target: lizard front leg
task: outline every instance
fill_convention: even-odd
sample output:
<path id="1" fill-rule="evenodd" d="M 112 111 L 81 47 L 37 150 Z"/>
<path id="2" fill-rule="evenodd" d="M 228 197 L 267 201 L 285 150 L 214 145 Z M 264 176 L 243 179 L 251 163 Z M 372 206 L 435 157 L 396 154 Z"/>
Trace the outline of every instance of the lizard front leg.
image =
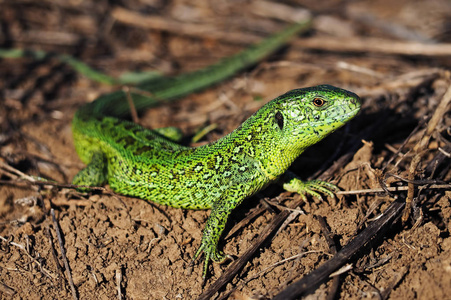
<path id="1" fill-rule="evenodd" d="M 210 260 L 220 263 L 224 262 L 229 257 L 217 248 L 218 243 L 227 221 L 230 214 L 246 197 L 242 195 L 242 187 L 236 187 L 227 189 L 214 203 L 211 212 L 204 229 L 201 243 L 193 258 L 193 261 L 197 259 L 203 251 L 205 257 L 202 275 L 203 279 L 205 280 L 207 273 Z"/>
<path id="2" fill-rule="evenodd" d="M 104 185 L 107 181 L 107 159 L 102 152 L 99 151 L 92 154 L 91 160 L 86 167 L 77 173 L 72 182 L 73 185 L 98 186 Z M 84 191 L 88 191 L 82 188 L 78 190 Z"/>
<path id="3" fill-rule="evenodd" d="M 339 190 L 335 185 L 324 181 L 319 180 L 303 181 L 290 171 L 286 171 L 279 179 L 279 182 L 286 191 L 299 193 L 303 199 L 306 200 L 306 193 L 318 199 L 322 199 L 320 193 L 333 197 L 335 192 Z"/>

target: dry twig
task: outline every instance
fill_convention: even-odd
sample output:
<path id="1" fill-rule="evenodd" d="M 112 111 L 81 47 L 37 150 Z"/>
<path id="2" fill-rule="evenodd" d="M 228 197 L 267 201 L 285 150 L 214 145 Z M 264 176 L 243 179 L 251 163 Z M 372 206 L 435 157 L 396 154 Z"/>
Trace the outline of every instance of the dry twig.
<path id="1" fill-rule="evenodd" d="M 296 299 L 312 291 L 321 283 L 328 278 L 330 274 L 336 270 L 345 263 L 365 245 L 370 241 L 382 233 L 396 221 L 399 217 L 405 204 L 403 201 L 395 201 L 390 206 L 381 216 L 371 223 L 360 234 L 355 237 L 340 251 L 331 259 L 298 281 L 293 283 L 274 297 L 275 300 L 285 300 Z"/>
<path id="2" fill-rule="evenodd" d="M 37 264 L 41 272 L 42 273 L 47 277 L 53 280 L 54 279 L 57 277 L 51 272 L 49 270 L 42 266 L 41 262 L 36 258 L 31 255 L 29 247 L 27 247 L 23 245 L 18 243 L 12 242 L 2 236 L 0 236 L 0 240 L 2 240 L 8 244 L 16 247 L 20 249 L 32 260 L 31 262 Z"/>
<path id="3" fill-rule="evenodd" d="M 16 293 L 16 291 L 12 288 L 5 284 L 0 282 L 0 293 L 3 293 L 11 297 L 13 297 Z"/>
<path id="4" fill-rule="evenodd" d="M 393 40 L 378 38 L 361 37 L 344 39 L 343 37 L 328 37 L 327 39 L 318 36 L 300 40 L 294 42 L 294 45 L 303 49 L 312 49 L 339 52 L 358 52 L 367 54 L 368 53 L 381 53 L 394 55 L 417 56 L 427 56 L 444 57 L 451 56 L 451 44 L 446 43 L 438 44 L 427 44 L 415 42 L 401 42 Z"/>
<path id="5" fill-rule="evenodd" d="M 117 290 L 117 296 L 118 300 L 122 300 L 122 292 L 121 290 L 122 274 L 120 267 L 119 269 L 117 269 L 115 274 L 116 278 Z"/>
<path id="6" fill-rule="evenodd" d="M 401 186 L 397 187 L 388 187 L 385 189 L 381 188 L 367 189 L 356 190 L 346 191 L 342 191 L 336 192 L 336 194 L 341 195 L 348 195 L 367 194 L 380 193 L 384 193 L 388 190 L 390 192 L 408 191 L 409 187 L 407 186 Z M 430 189 L 451 189 L 451 184 L 431 184 L 431 185 L 423 183 L 420 187 L 427 187 Z"/>
<path id="7" fill-rule="evenodd" d="M 330 251 L 333 255 L 337 255 L 337 247 L 333 239 L 332 233 L 330 231 L 327 225 L 325 219 L 321 216 L 317 216 L 318 220 L 320 224 L 323 234 L 328 244 Z M 340 276 L 333 276 L 333 280 L 326 298 L 328 300 L 334 300 L 339 287 L 340 277 Z"/>
<path id="8" fill-rule="evenodd" d="M 429 121 L 423 137 L 420 141 L 414 148 L 416 154 L 412 160 L 410 165 L 409 172 L 409 180 L 411 181 L 415 179 L 416 171 L 419 165 L 428 145 L 433 132 L 435 131 L 439 123 L 443 118 L 443 117 L 448 110 L 448 107 L 451 102 L 451 83 L 443 96 L 431 119 Z M 406 206 L 403 214 L 402 221 L 405 223 L 408 219 L 410 215 L 411 207 L 411 203 L 413 202 L 414 194 L 414 186 L 412 183 L 408 183 L 408 188 L 409 186 L 406 202 Z"/>
<path id="9" fill-rule="evenodd" d="M 59 229 L 59 225 L 56 219 L 54 209 L 51 209 L 51 214 L 57 236 L 57 238 L 59 245 L 62 257 L 65 267 L 68 280 L 71 290 L 73 298 L 73 299 L 78 300 L 78 295 L 73 281 L 69 264 L 66 256 L 62 238 L 61 233 Z"/>

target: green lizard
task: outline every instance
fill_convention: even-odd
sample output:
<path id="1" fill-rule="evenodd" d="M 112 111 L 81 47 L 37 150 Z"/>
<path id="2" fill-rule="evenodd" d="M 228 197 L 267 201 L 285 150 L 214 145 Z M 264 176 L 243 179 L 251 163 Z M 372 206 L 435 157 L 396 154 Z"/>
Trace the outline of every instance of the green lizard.
<path id="1" fill-rule="evenodd" d="M 118 102 L 119 96 L 112 97 L 110 102 L 105 96 L 80 108 L 74 116 L 72 128 L 76 149 L 81 159 L 88 166 L 75 176 L 73 183 L 77 185 L 98 186 L 108 183 L 113 190 L 119 193 L 140 198 L 175 207 L 190 209 L 212 209 L 204 230 L 201 243 L 193 259 L 204 253 L 205 259 L 202 275 L 205 279 L 210 260 L 221 262 L 226 256 L 216 247 L 229 215 L 237 205 L 269 184 L 278 180 L 283 181 L 283 187 L 290 191 L 317 196 L 319 192 L 331 195 L 335 185 L 320 181 L 303 182 L 292 174 L 286 172 L 291 163 L 306 149 L 340 127 L 357 114 L 361 105 L 358 96 L 350 92 L 327 85 L 293 90 L 271 101 L 265 105 L 234 131 L 215 142 L 196 148 L 187 147 L 176 143 L 161 130 L 148 130 L 134 123 L 118 119 L 130 110 Z M 156 85 L 155 95 L 164 99 L 178 96 L 184 93 L 167 91 L 168 85 L 159 90 Z M 135 105 L 140 109 L 155 100 L 142 98 L 138 101 L 134 98 Z M 268 44 L 267 40 L 250 51 L 260 51 Z M 208 70 L 215 70 L 216 76 L 221 70 L 220 64 Z M 176 78 L 172 80 L 175 85 L 183 83 Z M 113 106 L 108 103 L 117 103 L 120 107 Z M 268 39 L 280 38 L 280 34 Z M 181 75 L 189 81 L 189 76 Z"/>

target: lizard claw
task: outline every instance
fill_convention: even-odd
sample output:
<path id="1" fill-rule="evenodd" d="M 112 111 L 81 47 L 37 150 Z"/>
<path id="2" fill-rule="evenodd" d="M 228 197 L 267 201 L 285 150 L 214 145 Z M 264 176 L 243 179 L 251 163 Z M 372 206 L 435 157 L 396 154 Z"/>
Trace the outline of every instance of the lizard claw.
<path id="1" fill-rule="evenodd" d="M 301 195 L 305 200 L 305 195 L 307 194 L 319 199 L 322 200 L 320 193 L 334 198 L 334 192 L 339 190 L 338 187 L 333 184 L 324 181 L 318 180 L 313 180 L 304 182 L 297 178 L 293 178 L 290 182 L 283 184 L 284 189 L 290 192 L 295 192 Z"/>
<path id="2" fill-rule="evenodd" d="M 194 262 L 200 255 L 203 252 L 205 256 L 204 261 L 202 276 L 203 280 L 203 283 L 205 283 L 206 277 L 208 270 L 209 262 L 212 261 L 216 262 L 221 264 L 232 258 L 230 255 L 225 255 L 222 251 L 218 250 L 215 244 L 211 243 L 210 244 L 207 240 L 203 240 L 200 246 L 196 252 L 193 258 L 192 262 Z"/>

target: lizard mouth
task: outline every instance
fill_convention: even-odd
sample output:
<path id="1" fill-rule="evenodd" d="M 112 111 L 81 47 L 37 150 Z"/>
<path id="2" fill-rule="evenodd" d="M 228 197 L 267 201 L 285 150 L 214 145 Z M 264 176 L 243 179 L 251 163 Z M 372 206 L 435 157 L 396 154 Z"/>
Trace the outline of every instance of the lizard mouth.
<path id="1" fill-rule="evenodd" d="M 360 106 L 356 108 L 351 111 L 346 113 L 339 116 L 337 117 L 340 118 L 342 120 L 344 119 L 345 121 L 349 119 L 350 118 L 354 117 L 358 112 L 360 110 Z"/>
<path id="2" fill-rule="evenodd" d="M 331 118 L 332 119 L 336 122 L 346 122 L 357 114 L 360 109 L 360 105 L 358 105 L 358 106 L 350 111 L 348 111 L 335 117 Z M 348 105 L 344 104 L 339 106 L 338 105 L 337 110 L 338 110 L 343 107 L 345 107 Z M 343 110 L 346 111 L 346 109 Z"/>

